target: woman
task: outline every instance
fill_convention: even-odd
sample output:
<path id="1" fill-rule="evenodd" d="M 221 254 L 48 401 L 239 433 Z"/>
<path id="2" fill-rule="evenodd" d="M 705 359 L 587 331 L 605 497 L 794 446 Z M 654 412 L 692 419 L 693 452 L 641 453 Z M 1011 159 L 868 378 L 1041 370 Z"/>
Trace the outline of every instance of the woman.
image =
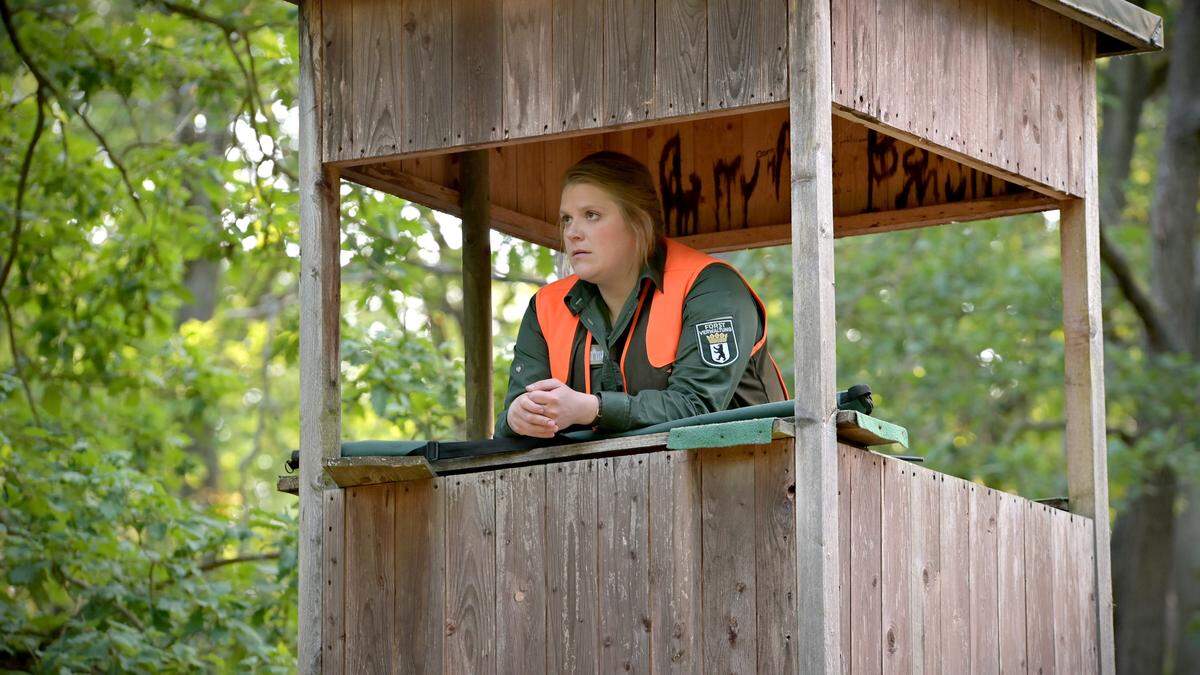
<path id="1" fill-rule="evenodd" d="M 617 432 L 724 409 L 787 399 L 783 378 L 766 348 L 765 307 L 738 272 L 727 263 L 665 238 L 663 212 L 648 169 L 637 160 L 617 152 L 603 151 L 589 155 L 570 168 L 564 176 L 559 217 L 565 251 L 575 274 L 540 289 L 528 306 L 518 333 L 504 411 L 497 423 L 496 435 L 549 437 L 575 426 Z"/>

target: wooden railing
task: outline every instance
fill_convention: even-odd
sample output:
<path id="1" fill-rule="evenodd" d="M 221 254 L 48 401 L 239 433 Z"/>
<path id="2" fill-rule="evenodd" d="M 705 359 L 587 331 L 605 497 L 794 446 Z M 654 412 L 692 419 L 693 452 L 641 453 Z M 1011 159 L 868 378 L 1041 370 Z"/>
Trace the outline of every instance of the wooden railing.
<path id="1" fill-rule="evenodd" d="M 806 487 L 794 478 L 794 439 L 782 438 L 756 445 L 687 450 L 646 447 L 621 456 L 587 458 L 336 489 L 326 491 L 324 665 L 329 672 L 720 672 L 797 672 L 797 584 L 805 583 L 804 570 L 796 570 L 795 491 Z M 839 447 L 842 654 L 844 672 L 1092 672 L 1095 667 L 1090 524 L 1077 516 L 848 445 Z"/>

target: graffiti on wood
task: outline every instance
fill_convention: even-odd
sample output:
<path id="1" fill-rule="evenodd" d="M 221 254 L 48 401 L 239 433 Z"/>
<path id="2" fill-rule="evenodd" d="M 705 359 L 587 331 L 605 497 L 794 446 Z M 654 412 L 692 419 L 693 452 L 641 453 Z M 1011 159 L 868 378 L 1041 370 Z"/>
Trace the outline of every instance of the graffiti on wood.
<path id="1" fill-rule="evenodd" d="M 867 132 L 868 179 L 867 184 L 867 210 L 875 210 L 875 191 L 898 174 L 902 176 L 900 188 L 893 197 L 892 208 L 901 209 L 933 204 L 951 203 L 972 199 L 991 197 L 1004 192 L 1004 181 L 982 172 L 940 158 L 925 149 L 907 145 L 872 129 Z"/>
<path id="2" fill-rule="evenodd" d="M 699 206 L 701 198 L 701 178 L 693 171 L 688 177 L 689 187 L 685 189 L 683 184 L 681 145 L 680 135 L 677 133 L 664 144 L 658 163 L 659 184 L 663 202 L 665 224 L 669 232 L 676 236 L 696 233 L 699 225 Z"/>

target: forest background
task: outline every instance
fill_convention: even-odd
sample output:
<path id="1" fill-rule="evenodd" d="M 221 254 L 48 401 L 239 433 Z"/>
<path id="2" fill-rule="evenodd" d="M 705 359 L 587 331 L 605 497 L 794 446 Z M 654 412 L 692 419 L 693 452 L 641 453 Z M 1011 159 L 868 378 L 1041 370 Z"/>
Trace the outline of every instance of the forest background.
<path id="1" fill-rule="evenodd" d="M 298 445 L 297 9 L 281 0 L 0 0 L 0 447 L 0 670 L 291 670 L 295 660 L 297 503 L 273 488 L 286 456 Z M 1200 292 L 1197 203 L 1200 181 L 1200 2 L 1146 2 L 1167 20 L 1165 53 L 1100 61 L 1100 171 L 1109 456 L 1120 672 L 1200 673 Z M 909 427 L 914 449 L 931 467 L 1033 497 L 1064 496 L 1063 343 L 1056 212 L 837 241 L 838 383 L 870 382 L 881 416 Z M 343 435 L 348 438 L 456 437 L 464 424 L 460 230 L 457 219 L 362 188 L 343 186 Z M 496 393 L 503 392 L 517 324 L 531 294 L 556 268 L 551 251 L 493 234 Z M 782 247 L 730 254 L 769 304 L 773 352 L 790 373 L 790 251 Z"/>

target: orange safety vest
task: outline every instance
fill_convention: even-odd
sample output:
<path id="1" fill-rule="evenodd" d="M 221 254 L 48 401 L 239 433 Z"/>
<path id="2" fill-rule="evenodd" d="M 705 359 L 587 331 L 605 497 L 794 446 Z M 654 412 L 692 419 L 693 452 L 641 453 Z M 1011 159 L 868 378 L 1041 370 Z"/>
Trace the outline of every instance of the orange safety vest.
<path id="1" fill-rule="evenodd" d="M 674 363 L 683 326 L 683 307 L 687 296 L 699 275 L 708 265 L 721 264 L 730 267 L 745 281 L 740 272 L 726 262 L 680 243 L 667 239 L 662 288 L 655 289 L 644 344 L 649 362 L 655 368 L 662 368 Z M 575 274 L 547 285 L 534 295 L 537 319 L 548 347 L 551 376 L 562 382 L 568 381 L 571 365 L 573 341 L 579 324 L 579 317 L 566 306 L 564 299 L 579 279 Z M 747 283 L 764 319 L 763 336 L 752 346 L 751 357 L 766 343 L 765 304 Z M 619 364 L 626 391 L 628 386 L 625 376 L 625 359 L 632 339 L 627 339 Z M 646 298 L 643 291 L 630 326 L 631 332 L 636 325 Z M 777 364 L 772 357 L 771 362 L 785 395 L 787 389 Z M 585 367 L 585 393 L 591 393 L 591 368 Z M 583 354 L 589 355 L 592 338 L 589 330 Z"/>

